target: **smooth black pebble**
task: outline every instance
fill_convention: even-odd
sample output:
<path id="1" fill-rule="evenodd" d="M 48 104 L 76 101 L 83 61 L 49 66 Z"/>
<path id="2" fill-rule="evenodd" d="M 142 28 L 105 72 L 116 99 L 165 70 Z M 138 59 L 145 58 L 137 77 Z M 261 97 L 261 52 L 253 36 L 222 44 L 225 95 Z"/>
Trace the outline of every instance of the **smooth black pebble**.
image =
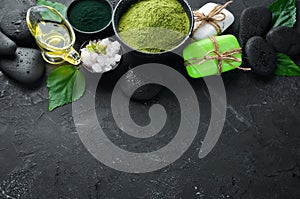
<path id="1" fill-rule="evenodd" d="M 256 36 L 265 36 L 270 28 L 272 23 L 272 13 L 268 8 L 264 7 L 252 7 L 245 9 L 242 13 L 240 19 L 240 26 L 239 39 L 242 47 L 244 47 L 247 42 L 251 37 Z"/>
<path id="2" fill-rule="evenodd" d="M 3 72 L 5 74 L 11 78 L 19 82 L 24 83 L 33 83 L 40 79 L 44 74 L 45 68 L 45 63 L 43 60 L 39 51 L 35 49 L 27 48 L 23 48 L 19 47 L 21 48 L 17 48 L 15 55 L 11 56 L 7 56 L 0 59 L 0 68 Z"/>
<path id="3" fill-rule="evenodd" d="M 266 38 L 269 43 L 274 47 L 276 51 L 283 53 L 287 55 L 292 56 L 300 54 L 300 34 L 294 29 L 287 27 L 277 27 L 273 29 L 268 33 Z"/>
<path id="4" fill-rule="evenodd" d="M 132 72 L 134 71 L 129 71 L 125 76 L 125 77 L 121 79 L 121 89 L 126 96 L 130 97 L 134 100 L 141 101 L 146 101 L 151 99 L 157 95 L 161 90 L 162 86 L 155 84 L 146 84 L 145 82 L 145 78 L 148 78 L 142 75 Z M 130 95 L 133 91 L 133 95 L 131 96 Z M 137 89 L 135 91 L 135 88 L 139 88 Z"/>
<path id="5" fill-rule="evenodd" d="M 26 19 L 26 12 L 21 10 L 17 10 L 12 12 L 11 12 L 4 15 L 0 23 L 0 28 L 3 33 L 15 42 L 16 42 L 18 46 L 27 47 L 33 47 L 35 43 L 33 38 L 27 26 Z"/>
<path id="6" fill-rule="evenodd" d="M 272 46 L 268 44 L 266 40 L 264 38 L 257 36 L 250 38 L 246 44 L 245 49 L 245 51 L 248 63 L 252 69 L 253 72 L 259 75 L 266 76 L 273 74 L 274 71 L 276 67 L 276 53 Z"/>
<path id="7" fill-rule="evenodd" d="M 3 55 L 14 55 L 16 51 L 17 47 L 17 46 L 14 42 L 1 32 L 0 33 L 0 56 Z"/>

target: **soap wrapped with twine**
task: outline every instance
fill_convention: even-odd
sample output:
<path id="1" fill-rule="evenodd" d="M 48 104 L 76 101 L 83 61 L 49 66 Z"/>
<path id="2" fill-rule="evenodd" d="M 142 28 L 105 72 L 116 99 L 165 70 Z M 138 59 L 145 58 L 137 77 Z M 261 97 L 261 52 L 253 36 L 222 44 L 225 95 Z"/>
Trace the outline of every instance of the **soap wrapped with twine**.
<path id="1" fill-rule="evenodd" d="M 234 1 L 228 1 L 223 5 L 219 4 L 211 3 L 206 4 L 198 10 L 193 12 L 195 22 L 195 26 L 193 32 L 193 38 L 197 40 L 203 39 L 208 37 L 211 36 L 219 35 L 224 31 L 234 22 L 234 18 L 233 14 L 226 9 L 225 9 L 228 5 L 232 3 Z"/>
<path id="2" fill-rule="evenodd" d="M 185 48 L 183 54 L 185 62 L 186 67 L 190 76 L 194 78 L 198 78 L 213 75 L 220 74 L 227 71 L 235 69 L 239 69 L 245 71 L 252 70 L 249 68 L 243 68 L 239 66 L 242 64 L 242 50 L 235 36 L 231 35 L 225 35 L 223 36 L 211 37 L 207 39 L 198 41 L 191 44 Z"/>

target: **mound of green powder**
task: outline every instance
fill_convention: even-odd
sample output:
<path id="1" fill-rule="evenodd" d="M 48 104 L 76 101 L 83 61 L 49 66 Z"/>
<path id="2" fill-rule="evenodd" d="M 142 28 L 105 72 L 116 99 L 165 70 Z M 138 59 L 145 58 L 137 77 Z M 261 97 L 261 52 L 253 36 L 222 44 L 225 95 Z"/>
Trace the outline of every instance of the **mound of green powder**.
<path id="1" fill-rule="evenodd" d="M 143 52 L 161 52 L 172 49 L 182 42 L 183 40 L 188 34 L 190 26 L 188 16 L 180 3 L 176 0 L 140 0 L 129 8 L 120 19 L 118 28 L 120 36 L 125 43 L 133 48 Z"/>

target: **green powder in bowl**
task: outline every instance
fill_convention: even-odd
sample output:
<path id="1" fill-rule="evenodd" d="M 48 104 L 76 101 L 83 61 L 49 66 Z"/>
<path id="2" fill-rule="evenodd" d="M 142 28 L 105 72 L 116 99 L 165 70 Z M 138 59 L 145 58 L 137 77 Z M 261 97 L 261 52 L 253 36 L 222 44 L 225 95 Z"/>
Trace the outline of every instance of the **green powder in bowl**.
<path id="1" fill-rule="evenodd" d="M 108 1 L 104 0 L 76 0 L 78 1 L 73 1 L 72 3 L 69 7 L 67 12 L 67 16 L 70 23 L 77 31 L 82 32 L 90 33 L 94 32 L 99 31 L 105 28 L 110 24 L 112 17 L 112 7 Z"/>
<path id="2" fill-rule="evenodd" d="M 141 0 L 129 6 L 130 8 L 123 15 L 120 19 L 118 26 L 118 31 L 121 38 L 127 45 L 135 49 L 143 52 L 154 53 L 167 51 L 174 48 L 178 45 L 185 39 L 189 32 L 190 26 L 188 15 L 178 0 Z"/>

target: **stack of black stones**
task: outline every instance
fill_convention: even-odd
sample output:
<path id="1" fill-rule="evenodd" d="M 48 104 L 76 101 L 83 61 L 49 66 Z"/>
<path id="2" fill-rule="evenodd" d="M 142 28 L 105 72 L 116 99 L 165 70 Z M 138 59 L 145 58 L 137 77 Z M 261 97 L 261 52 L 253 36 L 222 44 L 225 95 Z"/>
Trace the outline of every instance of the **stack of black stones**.
<path id="1" fill-rule="evenodd" d="M 295 29 L 287 27 L 278 27 L 271 29 L 272 23 L 272 12 L 268 8 L 264 7 L 252 7 L 244 10 L 241 15 L 240 22 L 240 30 L 239 39 L 244 52 L 245 60 L 252 69 L 253 72 L 259 75 L 268 76 L 273 74 L 276 68 L 277 59 L 276 52 L 283 53 L 289 56 L 300 54 L 300 35 Z"/>
<path id="2" fill-rule="evenodd" d="M 36 45 L 33 38 L 30 33 L 26 23 L 26 12 L 28 8 L 35 4 L 30 1 L 20 1 L 16 9 L 12 12 L 5 13 L 2 18 L 0 18 L 0 70 L 1 71 L 14 80 L 23 84 L 34 84 L 39 81 L 44 74 L 45 68 L 45 63 L 42 58 L 40 51 L 36 49 Z"/>

